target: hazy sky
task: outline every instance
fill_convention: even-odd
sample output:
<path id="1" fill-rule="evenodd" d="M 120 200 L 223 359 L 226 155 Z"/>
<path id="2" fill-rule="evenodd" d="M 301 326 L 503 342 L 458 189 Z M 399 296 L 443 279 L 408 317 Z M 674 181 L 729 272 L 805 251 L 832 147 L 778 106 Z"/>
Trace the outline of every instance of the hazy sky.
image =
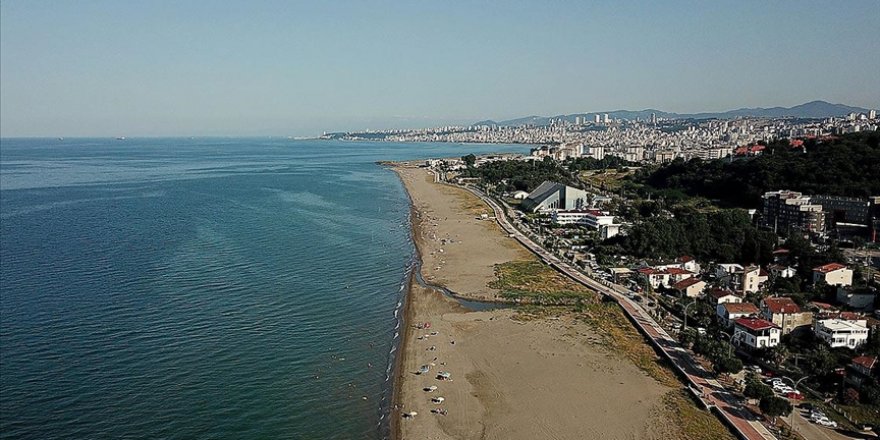
<path id="1" fill-rule="evenodd" d="M 655 108 L 676 112 L 718 111 L 742 107 L 795 105 L 816 99 L 870 108 L 880 105 L 880 1 L 789 1 L 534 2 L 450 1 L 240 1 L 73 1 L 5 0 L 0 3 L 0 136 L 168 135 L 314 135 L 326 130 L 427 126 L 526 116 L 621 109 Z"/>

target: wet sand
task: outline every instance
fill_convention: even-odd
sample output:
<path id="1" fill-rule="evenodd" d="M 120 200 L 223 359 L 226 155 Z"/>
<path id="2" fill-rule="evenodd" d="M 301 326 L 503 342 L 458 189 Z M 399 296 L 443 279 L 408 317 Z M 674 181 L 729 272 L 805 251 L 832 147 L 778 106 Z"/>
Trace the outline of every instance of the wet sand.
<path id="1" fill-rule="evenodd" d="M 523 321 L 512 308 L 472 313 L 436 290 L 423 287 L 412 281 L 407 299 L 404 334 L 395 383 L 395 406 L 391 415 L 395 436 L 400 439 L 560 439 L 602 438 L 606 439 L 675 438 L 675 429 L 664 415 L 663 396 L 673 389 L 657 382 L 624 357 L 609 351 L 593 328 L 569 315 Z M 463 189 L 435 183 L 426 169 L 406 166 L 395 167 L 413 201 L 413 235 L 423 260 L 422 273 L 428 282 L 441 285 L 464 297 L 499 301 L 498 292 L 487 285 L 495 279 L 494 264 L 535 258 L 503 232 L 493 220 L 478 220 L 480 212 L 492 213 L 479 199 Z M 440 381 L 436 376 L 440 371 L 450 372 L 452 381 Z M 422 365 L 430 366 L 428 374 L 416 374 Z M 417 411 L 416 417 L 402 418 L 403 412 Z M 442 404 L 432 403 L 433 397 L 444 397 Z M 416 329 L 416 325 L 430 323 L 430 328 Z M 436 385 L 437 391 L 425 392 L 424 388 Z M 446 416 L 430 412 L 444 408 Z"/>

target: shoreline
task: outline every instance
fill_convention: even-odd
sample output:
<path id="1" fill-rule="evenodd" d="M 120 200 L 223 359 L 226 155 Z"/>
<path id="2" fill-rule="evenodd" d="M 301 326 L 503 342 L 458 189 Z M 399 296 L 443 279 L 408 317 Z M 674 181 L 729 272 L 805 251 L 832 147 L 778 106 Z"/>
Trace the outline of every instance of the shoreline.
<path id="1" fill-rule="evenodd" d="M 402 314 L 403 330 L 394 362 L 389 424 L 391 439 L 418 438 L 454 439 L 465 438 L 503 438 L 511 440 L 533 438 L 681 438 L 679 430 L 669 419 L 665 397 L 676 389 L 657 381 L 603 341 L 601 332 L 570 313 L 524 319 L 517 313 L 516 302 L 503 299 L 487 284 L 496 278 L 495 266 L 504 262 L 536 260 L 532 253 L 502 232 L 498 223 L 475 220 L 477 210 L 492 210 L 464 189 L 438 184 L 412 162 L 381 163 L 400 177 L 410 203 L 409 222 L 415 262 L 407 283 Z M 472 311 L 458 300 L 513 305 L 486 311 Z M 433 368 L 451 372 L 456 382 L 435 381 Z M 425 363 L 433 366 L 429 375 L 412 373 Z M 414 323 L 431 322 L 431 330 L 417 329 Z M 438 396 L 446 397 L 441 405 L 432 404 L 430 398 Z M 402 418 L 403 413 L 415 410 L 419 415 L 409 419 Z M 439 388 L 433 395 L 422 390 L 430 385 Z M 441 406 L 449 415 L 435 414 Z"/>

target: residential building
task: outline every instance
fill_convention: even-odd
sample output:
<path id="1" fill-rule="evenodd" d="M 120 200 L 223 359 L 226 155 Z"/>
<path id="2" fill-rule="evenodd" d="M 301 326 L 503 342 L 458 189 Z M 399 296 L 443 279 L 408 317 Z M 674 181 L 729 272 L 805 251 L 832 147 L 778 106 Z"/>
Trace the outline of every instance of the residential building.
<path id="1" fill-rule="evenodd" d="M 724 303 L 722 304 L 718 304 L 716 308 L 716 314 L 718 317 L 721 324 L 726 327 L 732 327 L 735 320 L 739 318 L 752 316 L 755 317 L 760 313 L 760 309 L 752 303 Z"/>
<path id="2" fill-rule="evenodd" d="M 734 333 L 732 339 L 736 345 L 744 345 L 753 349 L 768 348 L 773 347 L 779 344 L 781 336 L 781 331 L 778 326 L 766 320 L 758 318 L 743 318 L 734 319 Z"/>
<path id="3" fill-rule="evenodd" d="M 870 310 L 874 308 L 875 301 L 878 292 L 874 289 L 869 288 L 853 289 L 849 287 L 838 287 L 836 294 L 836 299 L 838 303 L 842 304 L 854 309 L 865 310 Z"/>
<path id="4" fill-rule="evenodd" d="M 545 181 L 533 191 L 522 201 L 521 205 L 523 209 L 531 212 L 546 212 L 554 210 L 573 210 L 580 209 L 587 206 L 587 193 L 582 190 L 564 185 L 556 182 Z"/>
<path id="5" fill-rule="evenodd" d="M 637 269 L 638 273 L 646 278 L 649 284 L 655 289 L 661 286 L 666 286 L 670 285 L 669 280 L 670 275 L 668 271 L 649 267 Z"/>
<path id="6" fill-rule="evenodd" d="M 804 311 L 790 298 L 786 297 L 769 297 L 761 300 L 760 306 L 762 317 L 780 327 L 783 334 L 788 334 L 802 327 L 808 328 L 812 324 L 813 318 L 812 312 Z"/>
<path id="7" fill-rule="evenodd" d="M 716 288 L 709 291 L 707 297 L 712 305 L 716 305 L 726 303 L 742 303 L 742 298 L 733 292 L 729 290 Z"/>
<path id="8" fill-rule="evenodd" d="M 851 286 L 852 284 L 853 271 L 844 265 L 837 263 L 831 263 L 813 268 L 813 284 L 822 281 L 829 285 L 844 286 Z"/>
<path id="9" fill-rule="evenodd" d="M 769 278 L 768 273 L 764 270 L 757 266 L 749 266 L 743 269 L 741 278 L 742 292 L 745 293 L 753 293 L 761 291 L 764 284 Z"/>
<path id="10" fill-rule="evenodd" d="M 817 320 L 814 325 L 814 331 L 817 337 L 821 338 L 833 348 L 842 347 L 846 347 L 854 349 L 867 341 L 868 335 L 867 320 L 861 320 L 853 321 L 838 319 L 828 319 L 824 320 Z"/>
<path id="11" fill-rule="evenodd" d="M 769 272 L 772 276 L 776 278 L 792 278 L 797 274 L 797 270 L 791 266 L 787 266 L 779 264 L 773 264 L 768 267 Z"/>
<path id="12" fill-rule="evenodd" d="M 695 277 L 690 277 L 675 283 L 671 286 L 680 293 L 684 297 L 696 298 L 700 296 L 707 284 L 703 281 Z"/>
<path id="13" fill-rule="evenodd" d="M 821 205 L 811 203 L 810 197 L 795 191 L 781 190 L 766 192 L 763 197 L 763 215 L 762 220 L 765 226 L 769 227 L 778 233 L 786 232 L 792 230 L 798 230 L 820 234 L 825 232 L 825 215 Z"/>
<path id="14" fill-rule="evenodd" d="M 845 380 L 848 383 L 858 388 L 867 382 L 874 376 L 874 370 L 877 366 L 877 358 L 873 356 L 857 356 L 852 359 L 851 362 L 846 371 L 847 372 Z"/>

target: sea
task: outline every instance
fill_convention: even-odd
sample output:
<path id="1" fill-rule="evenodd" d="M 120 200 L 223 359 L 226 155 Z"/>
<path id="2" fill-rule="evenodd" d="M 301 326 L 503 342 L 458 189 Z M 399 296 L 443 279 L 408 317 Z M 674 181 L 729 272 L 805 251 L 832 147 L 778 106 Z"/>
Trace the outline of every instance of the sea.
<path id="1" fill-rule="evenodd" d="M 415 260 L 409 226 L 409 199 L 396 175 L 376 161 L 448 157 L 495 152 L 527 152 L 528 146 L 436 143 L 393 143 L 251 138 L 0 139 L 0 439 L 374 439 L 386 437 L 393 362 L 399 338 L 405 282 Z"/>

